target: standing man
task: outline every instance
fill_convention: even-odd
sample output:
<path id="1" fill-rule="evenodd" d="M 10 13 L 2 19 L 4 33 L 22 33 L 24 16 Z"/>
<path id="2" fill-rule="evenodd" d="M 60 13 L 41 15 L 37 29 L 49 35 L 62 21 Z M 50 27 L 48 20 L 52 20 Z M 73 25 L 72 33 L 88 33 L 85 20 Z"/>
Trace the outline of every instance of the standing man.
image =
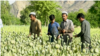
<path id="1" fill-rule="evenodd" d="M 83 43 L 88 43 L 89 45 L 89 49 L 91 48 L 90 44 L 91 45 L 90 32 L 90 25 L 88 21 L 86 19 L 85 21 L 85 16 L 81 13 L 80 12 L 77 16 L 78 19 L 81 23 L 81 32 L 78 34 L 74 36 L 77 37 L 81 37 L 81 43 L 82 41 L 81 49 L 85 48 L 84 47 Z"/>
<path id="2" fill-rule="evenodd" d="M 30 27 L 30 32 L 29 30 L 30 34 L 29 36 L 33 34 L 34 34 L 34 38 L 37 36 L 35 35 L 39 36 L 41 32 L 41 21 L 36 18 L 36 13 L 35 12 L 31 12 L 29 15 L 29 16 L 31 20 Z"/>
<path id="3" fill-rule="evenodd" d="M 58 23 L 56 22 L 55 21 L 55 16 L 54 15 L 50 15 L 49 17 L 51 22 L 50 23 L 48 27 L 48 35 L 51 35 L 52 37 L 48 39 L 52 42 L 54 42 L 54 37 L 55 35 L 56 39 L 59 37 L 59 33 L 58 28 L 60 27 Z"/>
<path id="4" fill-rule="evenodd" d="M 59 32 L 61 32 L 65 43 L 68 44 L 66 43 L 70 44 L 68 43 L 72 41 L 73 34 L 72 34 L 74 30 L 74 26 L 72 20 L 67 19 L 68 15 L 69 14 L 65 11 L 63 11 L 62 14 L 63 22 L 61 22 L 60 28 L 61 26 L 61 31 Z M 63 44 L 63 43 L 62 42 L 62 44 Z"/>

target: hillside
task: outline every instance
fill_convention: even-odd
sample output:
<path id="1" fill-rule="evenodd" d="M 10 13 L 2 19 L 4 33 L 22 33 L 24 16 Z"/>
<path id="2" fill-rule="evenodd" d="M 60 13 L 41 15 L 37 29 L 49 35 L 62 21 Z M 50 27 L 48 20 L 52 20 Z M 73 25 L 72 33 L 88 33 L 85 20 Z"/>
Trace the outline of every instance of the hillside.
<path id="1" fill-rule="evenodd" d="M 92 1 L 54 1 L 59 3 L 58 4 L 62 7 L 60 10 L 63 11 L 71 12 L 78 11 L 80 9 L 85 9 L 83 10 L 87 12 L 87 10 L 95 3 Z M 30 4 L 29 1 L 16 1 L 12 4 L 11 5 L 11 11 L 10 12 L 15 16 L 19 18 L 20 18 L 20 11 L 24 9 L 24 8 Z"/>

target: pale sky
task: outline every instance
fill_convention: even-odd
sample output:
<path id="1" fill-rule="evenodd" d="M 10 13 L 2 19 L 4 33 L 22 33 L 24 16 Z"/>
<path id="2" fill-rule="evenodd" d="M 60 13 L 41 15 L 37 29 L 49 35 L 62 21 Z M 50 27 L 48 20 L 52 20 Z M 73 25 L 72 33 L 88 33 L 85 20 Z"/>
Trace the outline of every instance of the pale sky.
<path id="1" fill-rule="evenodd" d="M 10 4 L 14 3 L 16 1 L 14 0 L 8 0 Z"/>

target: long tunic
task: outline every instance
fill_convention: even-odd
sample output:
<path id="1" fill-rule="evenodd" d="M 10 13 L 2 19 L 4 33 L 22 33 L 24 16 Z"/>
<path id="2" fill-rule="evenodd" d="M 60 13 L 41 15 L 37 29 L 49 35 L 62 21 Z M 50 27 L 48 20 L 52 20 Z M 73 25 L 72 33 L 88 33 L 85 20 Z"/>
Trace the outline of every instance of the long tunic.
<path id="1" fill-rule="evenodd" d="M 36 35 L 36 33 L 38 37 L 41 31 L 41 21 L 37 19 L 34 20 L 36 21 L 31 21 L 30 28 L 30 33 Z"/>
<path id="2" fill-rule="evenodd" d="M 60 29 L 65 29 L 66 31 L 67 32 L 62 35 L 70 35 L 68 36 L 73 37 L 73 34 L 72 34 L 74 30 L 74 26 L 72 21 L 68 19 L 65 21 L 61 22 L 60 27 L 62 28 Z"/>
<path id="3" fill-rule="evenodd" d="M 71 20 L 67 19 L 66 21 L 63 21 L 63 22 L 62 21 L 60 27 L 61 27 L 61 29 L 65 29 L 66 33 L 62 33 L 63 39 L 64 39 L 64 42 L 68 42 L 68 43 L 72 41 L 72 37 L 73 37 L 74 25 L 73 25 L 73 22 Z M 67 38 L 69 38 L 69 40 Z M 67 37 L 68 36 L 68 37 Z"/>
<path id="4" fill-rule="evenodd" d="M 81 32 L 77 35 L 81 37 L 81 42 L 84 43 L 84 42 L 91 43 L 90 36 L 90 25 L 88 21 L 86 20 L 85 20 L 81 22 Z"/>

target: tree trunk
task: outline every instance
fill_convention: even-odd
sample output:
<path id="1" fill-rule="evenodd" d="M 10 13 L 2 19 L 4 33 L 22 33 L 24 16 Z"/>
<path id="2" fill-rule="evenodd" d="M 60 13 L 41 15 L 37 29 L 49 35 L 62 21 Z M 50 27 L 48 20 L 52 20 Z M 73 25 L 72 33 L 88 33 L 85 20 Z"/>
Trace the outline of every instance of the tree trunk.
<path id="1" fill-rule="evenodd" d="M 47 27 L 49 24 L 49 20 L 48 18 Z M 47 17 L 49 17 L 48 15 Z"/>
<path id="2" fill-rule="evenodd" d="M 46 25 L 49 25 L 49 18 L 48 20 L 48 24 Z"/>
<path id="3" fill-rule="evenodd" d="M 45 16 L 45 27 L 46 25 L 46 20 L 47 16 Z"/>

